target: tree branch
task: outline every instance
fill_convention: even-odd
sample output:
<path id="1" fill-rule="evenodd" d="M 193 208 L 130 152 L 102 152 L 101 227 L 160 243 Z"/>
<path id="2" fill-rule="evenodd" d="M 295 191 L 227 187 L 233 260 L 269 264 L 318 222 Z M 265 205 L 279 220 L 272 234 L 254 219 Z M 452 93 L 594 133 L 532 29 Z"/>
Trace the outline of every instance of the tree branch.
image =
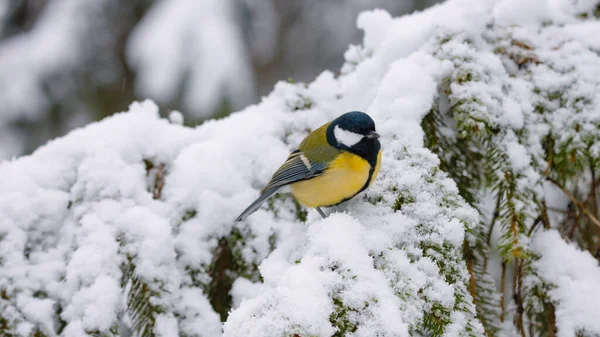
<path id="1" fill-rule="evenodd" d="M 464 240 L 463 246 L 464 244 L 465 257 L 467 265 L 467 268 L 470 275 L 470 279 L 469 283 L 470 291 L 472 297 L 475 302 L 476 298 L 476 282 L 474 270 L 473 265 L 473 260 L 474 258 L 473 253 L 468 245 L 467 240 Z"/>
<path id="2" fill-rule="evenodd" d="M 525 332 L 523 321 L 523 317 L 524 309 L 523 305 L 522 286 L 523 288 L 522 279 L 523 269 L 522 267 L 523 261 L 519 259 L 516 262 L 516 268 L 515 273 L 516 275 L 515 300 L 517 307 L 516 324 L 519 330 L 522 337 L 526 337 Z"/>
<path id="3" fill-rule="evenodd" d="M 490 247 L 491 243 L 491 238 L 493 231 L 494 226 L 497 219 L 499 215 L 499 209 L 501 201 L 501 195 L 502 194 L 498 193 L 495 207 L 492 220 L 487 234 L 486 237 L 486 241 L 487 247 Z M 487 271 L 487 265 L 489 257 L 489 253 L 484 256 L 483 267 L 483 271 Z"/>
<path id="4" fill-rule="evenodd" d="M 575 210 L 576 215 L 575 216 L 575 220 L 574 218 L 573 223 L 567 234 L 568 239 L 571 240 L 572 240 L 576 230 L 579 224 L 580 216 L 581 213 Z"/>
<path id="5" fill-rule="evenodd" d="M 589 220 L 593 222 L 596 226 L 600 227 L 600 221 L 586 208 L 584 204 L 583 204 L 578 200 L 565 188 L 561 185 L 555 180 L 547 176 L 547 180 L 551 182 L 559 188 L 560 188 L 565 195 L 567 195 L 572 202 L 587 216 Z"/>

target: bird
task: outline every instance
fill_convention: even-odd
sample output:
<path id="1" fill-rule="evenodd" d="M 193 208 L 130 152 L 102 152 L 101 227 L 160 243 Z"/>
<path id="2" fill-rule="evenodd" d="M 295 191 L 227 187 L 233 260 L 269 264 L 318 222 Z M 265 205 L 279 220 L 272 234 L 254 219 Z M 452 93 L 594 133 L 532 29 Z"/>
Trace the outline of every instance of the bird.
<path id="1" fill-rule="evenodd" d="M 326 217 L 321 207 L 335 206 L 352 198 L 370 186 L 377 176 L 381 166 L 381 145 L 379 141 L 380 135 L 376 132 L 374 120 L 366 113 L 359 111 L 351 111 L 343 114 L 332 121 L 321 126 L 308 134 L 296 149 L 290 153 L 285 162 L 276 170 L 271 179 L 261 192 L 260 196 L 239 215 L 235 222 L 241 221 L 254 212 L 270 197 L 283 187 L 290 185 L 292 194 L 299 203 L 309 208 L 315 208 L 322 217 Z"/>

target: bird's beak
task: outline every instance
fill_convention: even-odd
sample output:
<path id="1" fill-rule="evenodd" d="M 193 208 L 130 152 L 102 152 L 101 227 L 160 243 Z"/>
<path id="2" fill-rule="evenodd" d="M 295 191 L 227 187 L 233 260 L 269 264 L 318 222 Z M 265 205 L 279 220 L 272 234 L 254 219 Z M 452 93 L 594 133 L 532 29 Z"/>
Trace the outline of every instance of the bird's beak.
<path id="1" fill-rule="evenodd" d="M 367 133 L 365 137 L 368 139 L 376 139 L 380 138 L 380 135 L 374 131 L 369 131 L 371 132 Z"/>

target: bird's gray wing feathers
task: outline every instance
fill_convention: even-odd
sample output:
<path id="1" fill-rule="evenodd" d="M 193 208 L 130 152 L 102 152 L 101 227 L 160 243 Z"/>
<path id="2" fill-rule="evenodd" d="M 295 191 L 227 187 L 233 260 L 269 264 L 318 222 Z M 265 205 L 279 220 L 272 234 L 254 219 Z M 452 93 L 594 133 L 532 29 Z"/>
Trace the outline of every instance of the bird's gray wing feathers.
<path id="1" fill-rule="evenodd" d="M 274 174 L 271 180 L 261 192 L 261 196 L 252 203 L 235 221 L 240 221 L 251 214 L 259 208 L 262 203 L 272 195 L 280 188 L 295 182 L 309 179 L 321 175 L 324 171 L 327 165 L 320 163 L 312 163 L 304 156 L 300 150 L 296 150 L 289 155 L 287 159 Z"/>
<path id="2" fill-rule="evenodd" d="M 271 180 L 263 190 L 263 193 L 275 187 L 280 187 L 299 181 L 309 179 L 322 174 L 326 168 L 326 164 L 310 162 L 305 155 L 304 156 L 300 150 L 296 150 L 289 155 L 287 159 L 274 174 Z"/>

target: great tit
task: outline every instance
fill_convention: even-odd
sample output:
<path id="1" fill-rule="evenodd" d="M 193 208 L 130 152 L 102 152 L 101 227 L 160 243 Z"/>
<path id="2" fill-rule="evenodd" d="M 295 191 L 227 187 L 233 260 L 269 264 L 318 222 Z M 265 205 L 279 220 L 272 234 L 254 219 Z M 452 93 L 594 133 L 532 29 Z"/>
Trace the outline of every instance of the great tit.
<path id="1" fill-rule="evenodd" d="M 288 157 L 261 192 L 261 196 L 243 211 L 236 221 L 242 220 L 257 210 L 263 202 L 284 186 L 290 185 L 292 194 L 299 203 L 307 207 L 315 208 L 324 219 L 326 217 L 320 207 L 334 206 L 350 199 L 367 188 L 375 179 L 379 171 L 381 163 L 381 146 L 378 139 L 380 135 L 375 132 L 375 123 L 365 112 L 353 111 L 345 114 L 311 132 Z"/>

